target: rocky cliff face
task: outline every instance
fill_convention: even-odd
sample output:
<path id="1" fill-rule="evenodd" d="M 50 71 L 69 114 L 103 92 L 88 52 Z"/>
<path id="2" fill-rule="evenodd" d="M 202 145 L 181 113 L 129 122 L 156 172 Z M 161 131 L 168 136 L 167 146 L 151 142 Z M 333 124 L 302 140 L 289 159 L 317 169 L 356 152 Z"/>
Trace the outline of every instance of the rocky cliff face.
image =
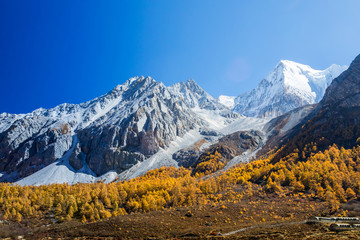
<path id="1" fill-rule="evenodd" d="M 121 104 L 117 105 L 104 118 L 100 118 L 90 126 L 77 132 L 81 147 L 80 151 L 85 155 L 86 161 L 90 167 L 98 176 L 110 170 L 115 170 L 119 172 L 157 152 L 160 147 L 166 148 L 175 137 L 184 135 L 188 131 L 204 124 L 201 120 L 194 115 L 188 107 L 175 96 L 172 95 L 162 83 L 155 82 L 151 78 L 136 82 L 137 86 L 123 93 L 124 98 Z M 78 164 L 74 164 L 76 156 L 72 156 L 73 166 L 80 165 L 82 155 L 78 155 L 77 160 Z"/>
<path id="2" fill-rule="evenodd" d="M 179 151 L 173 154 L 173 159 L 177 161 L 179 165 L 187 168 L 191 167 L 194 169 L 198 164 L 202 162 L 204 156 L 205 156 L 209 153 L 214 154 L 216 151 L 221 154 L 223 163 L 228 163 L 232 159 L 237 156 L 238 156 L 247 151 L 252 151 L 259 147 L 263 140 L 263 134 L 259 131 L 253 130 L 248 131 L 237 131 L 228 135 L 222 136 L 218 139 L 216 143 L 212 144 L 206 148 L 200 148 L 196 146 L 204 143 L 200 142 L 186 149 L 182 149 Z"/>
<path id="3" fill-rule="evenodd" d="M 178 84 L 172 87 L 167 87 L 149 77 L 137 77 L 128 80 L 103 96 L 81 104 L 63 104 L 51 109 L 38 109 L 31 113 L 19 115 L 4 113 L 0 115 L 0 174 L 0 181 L 12 181 L 29 175 L 55 161 L 62 158 L 67 151 L 70 157 L 66 159 L 75 172 L 86 167 L 99 176 L 111 170 L 121 172 L 142 161 L 159 151 L 160 148 L 167 148 L 176 137 L 182 136 L 190 130 L 208 126 L 207 121 L 195 111 L 218 111 L 222 113 L 224 119 L 235 119 L 241 116 L 232 112 L 209 95 L 193 81 Z"/>
<path id="4" fill-rule="evenodd" d="M 319 102 L 322 98 L 325 92 L 326 88 L 330 85 L 331 81 L 348 68 L 345 66 L 333 65 L 323 71 L 315 70 L 308 66 L 290 61 L 286 60 L 282 60 L 275 68 L 273 72 L 263 79 L 257 87 L 251 91 L 240 95 L 235 100 L 235 105 L 233 110 L 246 116 L 257 117 L 274 118 L 294 109 L 309 104 L 313 104 Z"/>
<path id="5" fill-rule="evenodd" d="M 336 108 L 336 109 L 343 108 L 352 108 L 360 106 L 360 102 L 359 98 L 360 94 L 360 55 L 358 55 L 351 64 L 348 70 L 342 73 L 339 77 L 334 80 L 327 90 L 322 100 L 319 105 L 319 109 L 323 109 Z"/>

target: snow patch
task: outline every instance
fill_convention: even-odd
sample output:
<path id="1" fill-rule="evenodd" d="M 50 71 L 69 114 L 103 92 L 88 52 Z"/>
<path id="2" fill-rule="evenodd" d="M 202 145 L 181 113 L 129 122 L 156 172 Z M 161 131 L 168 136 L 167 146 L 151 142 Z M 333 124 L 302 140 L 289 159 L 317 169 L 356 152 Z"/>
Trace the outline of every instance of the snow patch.
<path id="1" fill-rule="evenodd" d="M 142 131 L 147 120 L 147 116 L 144 114 L 138 121 L 137 124 L 139 133 L 141 131 Z"/>
<path id="2" fill-rule="evenodd" d="M 220 130 L 220 132 L 226 135 L 239 131 L 243 131 L 256 130 L 261 131 L 265 125 L 269 120 L 268 119 L 256 118 L 247 117 L 242 119 L 237 120 Z"/>
<path id="3" fill-rule="evenodd" d="M 80 172 L 76 172 L 70 165 L 68 161 L 73 150 L 78 142 L 78 138 L 75 134 L 73 137 L 73 144 L 69 151 L 66 152 L 62 158 L 55 162 L 45 167 L 31 175 L 20 180 L 15 183 L 22 186 L 27 185 L 36 185 L 34 186 L 43 185 L 57 183 L 69 183 L 71 184 L 79 182 L 92 182 L 95 180 L 95 176 L 90 175 L 86 173 Z"/>
<path id="4" fill-rule="evenodd" d="M 231 109 L 235 106 L 235 98 L 237 97 L 233 96 L 220 95 L 218 98 L 218 101 L 222 104 Z"/>

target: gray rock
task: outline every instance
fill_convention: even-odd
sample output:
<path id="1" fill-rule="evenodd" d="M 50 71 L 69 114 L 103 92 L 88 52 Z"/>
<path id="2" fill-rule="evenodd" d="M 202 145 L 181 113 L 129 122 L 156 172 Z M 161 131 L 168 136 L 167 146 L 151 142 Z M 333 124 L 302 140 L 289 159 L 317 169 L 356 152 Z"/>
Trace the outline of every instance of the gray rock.
<path id="1" fill-rule="evenodd" d="M 137 77 L 128 80 L 123 84 L 117 86 L 105 95 L 81 104 L 63 104 L 51 109 L 38 109 L 28 114 L 0 114 L 0 171 L 12 176 L 12 181 L 29 175 L 63 157 L 65 153 L 71 149 L 73 137 L 77 136 L 78 141 L 69 155 L 69 164 L 77 171 L 84 167 L 84 162 L 98 176 L 112 170 L 119 172 L 126 170 L 150 156 L 158 152 L 160 148 L 167 148 L 176 137 L 182 136 L 193 129 L 206 128 L 207 123 L 193 111 L 193 107 L 216 111 L 216 113 L 231 119 L 239 118 L 240 114 L 233 113 L 204 91 L 193 81 L 181 84 L 177 87 L 167 87 L 149 77 Z M 207 134 L 214 135 L 214 133 L 208 130 Z M 5 181 L 4 177 L 0 181 Z"/>
<path id="2" fill-rule="evenodd" d="M 73 151 L 70 156 L 69 161 L 70 165 L 77 171 L 81 169 L 83 166 L 83 155 L 81 151 L 80 143 L 77 143 Z"/>

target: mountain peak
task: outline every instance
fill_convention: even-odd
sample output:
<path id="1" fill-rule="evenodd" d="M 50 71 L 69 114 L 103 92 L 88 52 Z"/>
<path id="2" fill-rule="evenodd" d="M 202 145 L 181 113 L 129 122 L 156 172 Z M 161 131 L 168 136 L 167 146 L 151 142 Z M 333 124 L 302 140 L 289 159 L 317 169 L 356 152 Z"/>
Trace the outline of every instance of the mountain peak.
<path id="1" fill-rule="evenodd" d="M 299 65 L 299 63 L 289 60 L 283 59 L 285 60 L 280 60 L 278 64 L 279 65 L 289 66 L 290 65 Z"/>
<path id="2" fill-rule="evenodd" d="M 196 81 L 192 79 L 188 79 L 185 84 L 186 84 L 187 87 L 194 92 L 201 94 L 205 94 L 205 91 L 195 82 Z"/>
<path id="3" fill-rule="evenodd" d="M 189 108 L 195 108 L 211 110 L 224 110 L 226 107 L 200 87 L 193 79 L 188 79 L 185 83 L 183 82 L 177 83 L 169 87 L 170 92 L 182 99 Z M 226 110 L 229 111 L 229 109 Z"/>
<path id="4" fill-rule="evenodd" d="M 279 65 L 294 67 L 309 67 L 310 69 L 310 66 L 303 64 L 293 61 L 284 59 L 285 60 L 280 60 L 278 64 Z"/>
<path id="5" fill-rule="evenodd" d="M 143 82 L 148 84 L 149 83 L 157 82 L 154 79 L 149 76 L 143 77 L 145 76 L 136 76 L 129 79 L 122 84 L 117 85 L 114 89 L 115 90 L 122 90 L 126 88 L 130 88 L 128 87 L 134 84 L 134 83 L 138 83 Z"/>
<path id="6" fill-rule="evenodd" d="M 189 79 L 185 82 L 181 81 L 181 82 L 175 84 L 169 87 L 172 91 L 176 91 L 185 93 L 186 92 L 191 92 L 195 94 L 203 95 L 207 94 L 205 90 L 203 90 L 193 79 Z"/>
<path id="7" fill-rule="evenodd" d="M 349 67 L 345 65 L 332 64 L 327 68 L 323 70 L 318 70 L 314 69 L 308 65 L 302 64 L 294 61 L 288 60 L 280 60 L 278 64 L 276 65 L 275 69 L 276 69 L 280 68 L 282 71 L 287 70 L 294 71 L 296 68 L 299 72 L 299 70 L 303 72 L 324 72 L 322 71 L 334 72 L 338 73 L 337 75 L 344 71 Z"/>
<path id="8" fill-rule="evenodd" d="M 342 65 L 332 64 L 331 66 L 324 70 L 325 71 L 326 71 L 333 74 L 335 73 L 336 75 L 340 75 L 340 73 L 341 73 L 347 69 L 348 69 L 348 66 L 344 65 Z"/>
<path id="9" fill-rule="evenodd" d="M 334 78 L 338 77 L 347 68 L 346 66 L 332 65 L 328 68 L 324 70 L 315 70 L 309 66 L 288 60 L 281 60 L 270 74 L 252 91 L 242 94 L 236 98 L 234 110 L 247 116 L 256 117 L 263 117 L 272 118 L 283 114 L 293 109 L 309 104 L 313 104 L 319 102 L 324 95 L 326 89 Z"/>
<path id="10" fill-rule="evenodd" d="M 194 79 L 191 78 L 187 80 L 186 83 L 187 84 L 194 84 L 198 85 Z"/>

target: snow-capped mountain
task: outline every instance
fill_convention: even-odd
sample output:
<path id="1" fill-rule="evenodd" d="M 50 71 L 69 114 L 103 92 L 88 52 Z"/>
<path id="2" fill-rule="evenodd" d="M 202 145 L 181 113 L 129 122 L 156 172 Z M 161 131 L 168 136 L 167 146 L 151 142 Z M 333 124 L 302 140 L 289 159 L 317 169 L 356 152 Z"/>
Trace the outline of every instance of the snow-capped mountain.
<path id="1" fill-rule="evenodd" d="M 233 110 L 246 116 L 272 118 L 283 114 L 289 111 L 302 106 L 319 102 L 324 95 L 326 88 L 330 85 L 331 81 L 342 73 L 348 67 L 333 64 L 328 68 L 324 70 L 314 70 L 309 66 L 286 60 L 282 60 L 277 65 L 273 71 L 265 78 L 260 83 L 255 89 L 240 95 L 235 100 L 235 105 Z"/>
<path id="2" fill-rule="evenodd" d="M 113 171 L 112 177 L 143 162 L 160 151 L 171 150 L 177 150 L 176 145 L 186 139 L 188 144 L 195 143 L 189 139 L 196 141 L 206 132 L 220 129 L 244 117 L 231 111 L 207 93 L 192 80 L 169 87 L 148 77 L 135 77 L 116 87 L 108 93 L 100 97 L 81 104 L 63 104 L 51 109 L 38 109 L 28 114 L 13 114 L 1 113 L 0 118 L 0 181 L 12 181 L 23 178 L 21 184 L 38 184 L 45 179 L 45 183 L 91 181 Z M 143 166 L 144 171 L 160 165 L 177 165 L 171 158 Z M 30 179 L 34 174 L 38 177 Z"/>
<path id="3" fill-rule="evenodd" d="M 9 181 L 24 185 L 34 185 L 56 183 L 94 182 L 98 180 L 111 181 L 117 178 L 126 179 L 136 177 L 152 169 L 164 166 L 194 166 L 199 163 L 199 156 L 205 152 L 210 152 L 221 147 L 226 158 L 226 169 L 237 163 L 248 161 L 260 151 L 269 139 L 275 142 L 306 116 L 309 110 L 296 110 L 267 126 L 268 118 L 258 118 L 246 117 L 231 110 L 235 103 L 234 109 L 251 116 L 272 117 L 302 105 L 319 101 L 332 79 L 341 73 L 347 67 L 334 65 L 323 71 L 314 70 L 307 66 L 288 61 L 281 61 L 272 73 L 254 90 L 237 98 L 222 96 L 216 99 L 207 93 L 194 81 L 181 82 L 169 87 L 149 77 L 135 77 L 116 87 L 106 94 L 84 103 L 76 104 L 62 104 L 50 109 L 40 108 L 28 114 L 0 114 L 0 182 Z"/>
<path id="4" fill-rule="evenodd" d="M 218 101 L 222 104 L 226 106 L 231 109 L 233 109 L 235 105 L 235 101 L 236 97 L 235 96 L 231 96 L 221 95 L 218 97 Z"/>
<path id="5" fill-rule="evenodd" d="M 352 62 L 347 70 L 340 74 L 330 85 L 327 89 L 323 98 L 303 120 L 281 139 L 284 144 L 273 160 L 275 162 L 288 154 L 296 151 L 296 149 L 304 149 L 310 145 L 315 145 L 318 151 L 322 151 L 335 144 L 340 148 L 350 149 L 359 145 L 360 123 L 360 54 Z M 299 154 L 300 159 L 308 157 L 308 155 L 303 155 Z"/>

